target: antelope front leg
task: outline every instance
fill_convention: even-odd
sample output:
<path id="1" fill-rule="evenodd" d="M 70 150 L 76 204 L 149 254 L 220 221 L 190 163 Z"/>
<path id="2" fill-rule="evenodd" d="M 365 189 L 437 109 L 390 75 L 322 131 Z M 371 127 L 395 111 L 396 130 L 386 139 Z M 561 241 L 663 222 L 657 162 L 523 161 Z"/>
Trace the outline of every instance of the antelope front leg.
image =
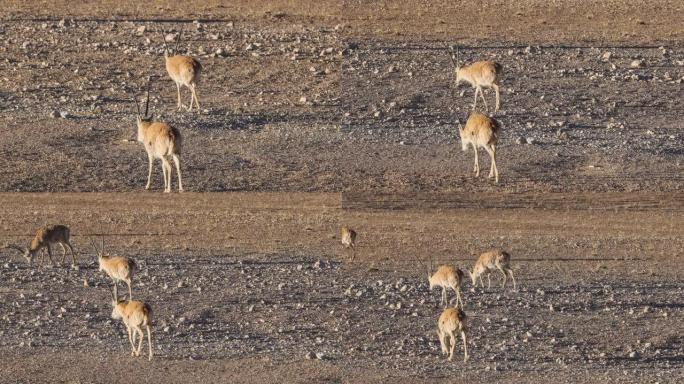
<path id="1" fill-rule="evenodd" d="M 474 171 L 476 175 L 476 177 L 479 177 L 480 170 L 479 163 L 477 146 L 473 143 L 473 146 L 475 157 Z"/>
<path id="2" fill-rule="evenodd" d="M 492 84 L 492 88 L 494 89 L 496 97 L 496 101 L 495 112 L 498 112 L 500 107 L 499 100 L 500 95 L 499 86 L 496 84 Z"/>
<path id="3" fill-rule="evenodd" d="M 479 93 L 483 102 L 485 106 L 485 110 L 487 111 L 488 114 L 488 106 L 484 97 L 482 88 L 480 87 L 478 87 L 479 91 Z"/>
<path id="4" fill-rule="evenodd" d="M 177 171 L 177 175 L 179 188 L 179 192 L 183 192 L 182 180 L 181 176 L 180 163 L 180 159 L 178 155 L 173 155 L 172 157 Z"/>
<path id="5" fill-rule="evenodd" d="M 448 353 L 448 349 L 446 344 L 445 335 L 442 331 L 438 329 L 438 335 L 440 343 L 441 350 L 443 355 L 447 355 Z"/>
<path id="6" fill-rule="evenodd" d="M 450 339 L 451 343 L 450 350 L 449 359 L 447 360 L 451 361 L 453 358 L 453 354 L 455 349 L 456 341 L 456 336 L 454 332 L 451 332 L 450 335 Z"/>
<path id="7" fill-rule="evenodd" d="M 129 300 L 132 300 L 132 292 L 131 285 L 131 281 L 130 279 L 126 281 L 127 285 L 128 285 L 129 295 Z"/>
<path id="8" fill-rule="evenodd" d="M 72 258 L 72 265 L 76 266 L 76 261 L 74 251 L 72 245 L 69 243 L 67 243 L 67 245 L 71 254 Z"/>
<path id="9" fill-rule="evenodd" d="M 502 269 L 498 270 L 501 272 L 503 276 L 503 280 L 502 289 L 505 289 L 507 281 L 507 275 Z"/>
<path id="10" fill-rule="evenodd" d="M 148 343 L 149 353 L 148 360 L 152 361 L 151 360 L 153 355 L 152 349 L 151 334 L 151 330 L 149 325 L 146 326 L 146 327 L 148 339 Z"/>
<path id="11" fill-rule="evenodd" d="M 513 282 L 513 283 L 514 290 L 518 289 L 516 287 L 516 283 L 515 279 L 513 275 L 512 269 L 508 269 L 507 271 L 511 278 Z"/>
<path id="12" fill-rule="evenodd" d="M 148 153 L 148 178 L 147 183 L 145 189 L 148 190 L 149 190 L 151 185 L 151 181 L 153 162 L 153 157 L 151 153 Z"/>
<path id="13" fill-rule="evenodd" d="M 490 157 L 491 162 L 490 167 L 489 178 L 495 177 L 495 182 L 499 183 L 498 182 L 498 172 L 496 169 L 496 156 L 495 147 L 493 146 L 485 146 L 485 150 L 486 150 Z"/>
<path id="14" fill-rule="evenodd" d="M 48 242 L 47 249 L 50 262 L 51 265 L 55 264 L 54 263 L 51 253 L 51 247 L 49 243 Z"/>
<path id="15" fill-rule="evenodd" d="M 480 88 L 475 87 L 474 103 L 472 109 L 475 110 L 476 108 L 477 99 L 478 93 L 478 89 Z"/>
<path id="16" fill-rule="evenodd" d="M 180 84 L 178 83 L 176 83 L 177 89 L 177 111 L 181 111 L 182 107 L 180 91 Z"/>
<path id="17" fill-rule="evenodd" d="M 197 94 L 196 91 L 196 85 L 194 82 L 191 87 L 192 94 L 193 94 L 197 109 L 198 113 L 201 113 L 200 107 Z"/>
<path id="18" fill-rule="evenodd" d="M 60 264 L 65 262 L 64 261 L 66 256 L 66 248 L 64 244 L 64 243 L 59 242 L 61 243 L 59 243 L 62 248 L 63 252 L 63 254 Z"/>
<path id="19" fill-rule="evenodd" d="M 469 356 L 467 350 L 467 341 L 465 331 L 461 331 L 461 337 L 464 347 L 464 362 L 466 362 L 469 360 Z"/>
<path id="20" fill-rule="evenodd" d="M 138 326 L 137 331 L 140 337 L 139 340 L 138 348 L 136 354 L 136 356 L 140 356 L 141 351 L 142 347 L 143 340 L 144 338 L 144 334 L 142 330 Z"/>
<path id="21" fill-rule="evenodd" d="M 134 356 L 135 352 L 135 345 L 133 339 L 133 332 L 131 328 L 132 327 L 126 326 L 127 328 L 128 338 L 132 349 L 131 356 Z"/>
<path id="22" fill-rule="evenodd" d="M 171 191 L 171 175 L 172 169 L 170 164 L 167 158 L 166 157 L 162 157 L 162 167 L 164 174 L 165 193 L 170 193 Z"/>
<path id="23" fill-rule="evenodd" d="M 118 293 L 117 284 L 116 280 L 113 280 L 114 285 L 113 288 L 115 300 L 118 302 Z"/>

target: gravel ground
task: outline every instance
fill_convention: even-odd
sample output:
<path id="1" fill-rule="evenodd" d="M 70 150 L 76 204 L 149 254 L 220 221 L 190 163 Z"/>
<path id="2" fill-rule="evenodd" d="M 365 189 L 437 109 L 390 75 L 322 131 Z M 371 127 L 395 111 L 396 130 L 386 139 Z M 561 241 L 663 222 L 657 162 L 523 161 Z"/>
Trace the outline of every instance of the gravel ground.
<path id="1" fill-rule="evenodd" d="M 8 250 L 0 248 L 0 383 L 208 382 L 438 382 L 675 383 L 684 381 L 682 227 L 684 172 L 681 123 L 684 40 L 680 1 L 526 1 L 338 2 L 218 1 L 172 5 L 165 1 L 100 0 L 77 6 L 67 1 L 8 1 L 0 12 L 0 243 L 26 244 L 39 225 L 60 223 L 70 225 L 80 267 L 29 267 Z M 496 277 L 490 290 L 462 288 L 469 321 L 469 363 L 440 357 L 435 328 L 440 311 L 439 292 L 430 290 L 416 258 L 469 267 L 478 254 L 496 246 L 510 251 L 519 289 L 503 291 Z M 470 175 L 473 154 L 461 152 L 456 128 L 467 119 L 474 91 L 466 86 L 454 87 L 446 45 L 458 44 L 462 62 L 493 58 L 504 66 L 499 119 L 503 126 L 498 160 L 500 184 Z M 134 257 L 141 269 L 134 281 L 134 296 L 152 304 L 155 359 L 130 358 L 123 324 L 110 318 L 110 283 L 97 269 L 87 240 L 104 235 L 109 252 Z M 135 137 L 134 97 L 141 98 L 149 76 L 153 76 L 150 108 L 155 117 L 178 127 L 183 135 L 184 194 L 144 193 L 147 156 Z M 182 52 L 198 57 L 204 68 L 198 91 L 203 113 L 176 112 L 174 87 L 164 71 L 162 38 L 172 39 L 183 28 Z M 349 263 L 337 236 L 342 224 L 359 232 L 357 260 Z M 156 163 L 152 190 L 161 191 L 161 170 Z"/>

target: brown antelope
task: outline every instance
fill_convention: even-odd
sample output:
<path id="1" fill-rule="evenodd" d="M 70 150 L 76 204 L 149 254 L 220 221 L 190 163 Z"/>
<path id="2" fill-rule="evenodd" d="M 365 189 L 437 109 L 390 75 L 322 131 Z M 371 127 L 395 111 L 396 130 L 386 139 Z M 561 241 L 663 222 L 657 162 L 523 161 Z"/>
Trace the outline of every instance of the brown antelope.
<path id="1" fill-rule="evenodd" d="M 104 238 L 102 238 L 101 248 L 99 251 L 91 238 L 91 244 L 95 251 L 97 258 L 100 272 L 105 272 L 112 280 L 114 285 L 113 290 L 115 300 L 118 300 L 117 286 L 119 281 L 121 281 L 127 284 L 129 292 L 129 300 L 132 300 L 132 290 L 131 286 L 133 277 L 137 268 L 136 264 L 133 260 L 126 257 L 106 255 L 104 247 Z"/>
<path id="2" fill-rule="evenodd" d="M 353 261 L 355 257 L 355 245 L 357 234 L 353 229 L 343 226 L 341 229 L 341 241 L 343 245 L 346 249 L 351 249 L 352 253 L 351 261 Z"/>
<path id="3" fill-rule="evenodd" d="M 507 278 L 509 274 L 513 282 L 513 288 L 516 289 L 516 284 L 510 264 L 510 256 L 507 252 L 496 249 L 484 253 L 480 255 L 472 271 L 467 271 L 469 272 L 474 288 L 477 284 L 478 278 L 483 289 L 484 287 L 482 278 L 482 274 L 486 274 L 488 279 L 488 288 L 491 288 L 491 284 L 490 273 L 496 270 L 500 271 L 503 275 L 503 283 L 502 288 L 506 288 Z"/>
<path id="4" fill-rule="evenodd" d="M 60 264 L 64 262 L 67 251 L 67 246 L 72 256 L 72 265 L 76 266 L 76 261 L 72 245 L 70 243 L 70 231 L 68 227 L 63 225 L 52 225 L 38 229 L 35 236 L 31 242 L 28 248 L 23 248 L 16 245 L 8 245 L 7 248 L 11 248 L 17 250 L 22 253 L 24 258 L 31 264 L 33 264 L 33 259 L 40 250 L 41 254 L 41 266 L 45 257 L 45 248 L 50 260 L 50 264 L 53 264 L 51 249 L 51 244 L 59 243 L 62 248 L 63 254 Z"/>
<path id="5" fill-rule="evenodd" d="M 183 29 L 181 28 L 176 41 L 176 46 L 172 56 L 170 56 L 169 48 L 166 43 L 166 39 L 164 36 L 165 60 L 166 70 L 171 78 L 175 83 L 177 87 L 178 112 L 182 109 L 180 90 L 181 85 L 186 86 L 191 92 L 191 97 L 190 104 L 186 111 L 191 111 L 193 106 L 193 101 L 195 102 L 198 112 L 200 112 L 200 108 L 195 86 L 198 82 L 202 67 L 198 60 L 190 56 L 184 55 L 177 55 Z"/>
<path id="6" fill-rule="evenodd" d="M 151 337 L 151 330 L 152 310 L 150 305 L 144 302 L 131 300 L 125 301 L 114 298 L 112 302 L 113 309 L 111 317 L 116 320 L 121 319 L 126 327 L 129 341 L 132 348 L 131 356 L 140 356 L 144 334 L 142 327 L 146 327 L 148 342 L 149 354 L 148 359 L 151 360 L 153 355 Z M 135 345 L 136 333 L 140 337 L 137 351 Z"/>
<path id="7" fill-rule="evenodd" d="M 494 177 L 497 184 L 499 180 L 496 162 L 496 148 L 501 130 L 501 125 L 496 119 L 488 117 L 478 112 L 472 112 L 468 118 L 465 127 L 459 126 L 459 132 L 463 151 L 467 151 L 468 144 L 472 145 L 475 155 L 474 173 L 479 177 L 480 170 L 478 156 L 478 147 L 482 147 L 489 155 L 491 159 L 489 178 Z"/>
<path id="8" fill-rule="evenodd" d="M 442 287 L 442 293 L 440 303 L 446 307 L 450 303 L 447 299 L 447 289 L 450 288 L 456 293 L 456 304 L 462 308 L 463 306 L 460 289 L 464 274 L 460 269 L 449 265 L 442 265 L 438 267 L 436 271 L 432 274 L 432 261 L 431 259 L 428 266 L 424 265 L 417 259 L 422 266 L 426 268 L 430 290 L 434 287 Z"/>
<path id="9" fill-rule="evenodd" d="M 183 192 L 182 180 L 180 166 L 180 160 L 182 145 L 182 137 L 178 129 L 166 123 L 153 121 L 152 115 L 148 116 L 149 98 L 149 83 L 148 81 L 147 97 L 145 108 L 145 114 L 141 115 L 137 99 L 134 100 L 137 108 L 137 140 L 144 144 L 148 157 L 148 180 L 146 185 L 146 189 L 150 189 L 153 162 L 156 157 L 162 161 L 162 168 L 164 180 L 164 192 L 167 193 L 171 192 L 171 188 L 172 168 L 170 163 L 168 157 L 172 157 L 177 172 L 179 192 Z"/>
<path id="10" fill-rule="evenodd" d="M 466 315 L 460 308 L 446 308 L 439 317 L 437 331 L 441 346 L 441 350 L 444 355 L 448 355 L 448 361 L 452 360 L 457 338 L 457 334 L 459 332 L 463 343 L 464 353 L 464 362 L 468 362 L 469 356 L 467 350 L 467 341 L 466 337 L 467 325 L 466 323 L 467 319 Z"/>
<path id="11" fill-rule="evenodd" d="M 455 84 L 456 88 L 462 82 L 466 82 L 472 85 L 475 90 L 475 94 L 473 110 L 476 108 L 478 92 L 488 112 L 488 106 L 483 94 L 483 88 L 493 88 L 496 95 L 496 103 L 495 112 L 499 110 L 499 99 L 500 95 L 499 88 L 499 81 L 502 71 L 502 67 L 499 63 L 492 61 L 478 61 L 466 66 L 458 66 L 458 56 L 454 54 L 453 47 L 450 47 L 450 55 L 456 77 Z"/>

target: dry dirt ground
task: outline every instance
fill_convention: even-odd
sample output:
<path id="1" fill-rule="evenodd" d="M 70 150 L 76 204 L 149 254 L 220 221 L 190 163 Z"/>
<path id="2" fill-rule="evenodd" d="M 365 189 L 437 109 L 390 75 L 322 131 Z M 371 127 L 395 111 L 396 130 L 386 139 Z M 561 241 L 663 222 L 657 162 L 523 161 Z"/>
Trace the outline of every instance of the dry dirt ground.
<path id="1" fill-rule="evenodd" d="M 392 209 L 362 199 L 346 200 L 338 194 L 170 194 L 111 194 L 3 194 L 0 198 L 4 242 L 26 242 L 33 227 L 56 220 L 71 225 L 80 266 L 78 272 L 65 267 L 30 267 L 3 250 L 0 355 L 2 366 L 0 381 L 40 381 L 91 382 L 124 381 L 137 374 L 150 381 L 271 382 L 407 381 L 535 381 L 553 378 L 561 382 L 675 382 L 683 378 L 682 282 L 682 202 L 673 202 L 667 209 L 596 193 L 583 205 L 535 197 L 538 208 L 515 208 L 500 198 L 498 209 L 424 207 Z M 415 258 L 469 267 L 477 253 L 494 245 L 506 248 L 513 256 L 518 291 L 500 289 L 497 275 L 491 289 L 470 291 L 471 283 L 464 284 L 465 309 L 469 317 L 471 360 L 447 362 L 440 354 L 434 329 L 440 312 L 438 291 L 429 292 L 425 274 Z M 154 307 L 154 361 L 129 357 L 123 326 L 110 318 L 110 282 L 97 271 L 88 239 L 104 233 L 107 250 L 134 257 L 142 269 L 134 284 L 134 297 L 144 299 Z M 351 224 L 359 233 L 358 262 L 350 263 L 338 244 L 337 230 L 342 223 Z M 449 196 L 455 202 L 479 205 L 465 194 Z M 662 195 L 660 201 L 673 201 L 672 196 Z"/>
<path id="2" fill-rule="evenodd" d="M 248 382 L 682 382 L 684 377 L 682 245 L 684 168 L 682 119 L 684 68 L 682 5 L 681 1 L 463 1 L 401 2 L 208 1 L 198 5 L 165 1 L 28 2 L 9 0 L 0 13 L 0 243 L 27 243 L 37 226 L 59 222 L 71 226 L 80 269 L 29 267 L 8 250 L 0 249 L 0 382 Z M 440 310 L 438 291 L 430 292 L 417 258 L 469 267 L 479 252 L 500 246 L 512 254 L 519 289 L 502 291 L 497 275 L 491 289 L 471 291 L 471 283 L 464 284 L 465 309 L 469 317 L 471 361 L 445 362 L 434 330 Z M 504 126 L 499 151 L 500 185 L 470 175 L 473 153 L 462 153 L 456 127 L 465 122 L 474 94 L 469 87 L 454 88 L 446 45 L 458 43 L 461 61 L 492 58 L 503 64 L 502 109 L 496 116 Z M 134 283 L 134 297 L 148 301 L 154 309 L 154 361 L 129 357 L 123 326 L 110 318 L 110 282 L 97 271 L 89 238 L 103 236 L 109 251 L 134 257 L 142 268 Z M 177 126 L 184 136 L 183 161 L 185 195 L 144 192 L 147 161 L 142 145 L 135 142 L 133 97 L 142 98 L 148 75 L 153 77 L 150 107 L 155 116 Z M 181 50 L 199 58 L 204 69 L 198 90 L 203 113 L 175 112 L 175 88 L 163 71 L 163 36 L 177 34 L 184 25 Z M 351 263 L 339 245 L 338 230 L 345 223 L 359 231 L 358 259 Z M 153 190 L 161 190 L 161 168 L 155 164 Z"/>

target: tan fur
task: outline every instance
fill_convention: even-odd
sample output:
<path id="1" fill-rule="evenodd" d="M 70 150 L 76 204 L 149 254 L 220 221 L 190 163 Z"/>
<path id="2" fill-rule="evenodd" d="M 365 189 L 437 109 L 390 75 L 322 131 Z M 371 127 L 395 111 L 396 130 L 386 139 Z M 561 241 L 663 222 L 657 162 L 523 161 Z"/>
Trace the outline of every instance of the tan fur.
<path id="1" fill-rule="evenodd" d="M 118 256 L 106 255 L 104 251 L 104 239 L 102 245 L 102 249 L 98 250 L 93 242 L 93 247 L 96 253 L 100 272 L 105 272 L 112 280 L 114 285 L 113 289 L 114 299 L 118 301 L 117 283 L 121 281 L 127 284 L 129 292 L 129 300 L 132 300 L 132 279 L 134 276 L 137 266 L 133 260 L 126 257 Z"/>
<path id="2" fill-rule="evenodd" d="M 482 274 L 486 274 L 488 279 L 488 287 L 491 288 L 491 284 L 490 273 L 496 270 L 500 271 L 503 275 L 504 278 L 502 288 L 505 288 L 507 281 L 507 276 L 510 276 L 513 281 L 513 288 L 516 289 L 516 284 L 510 264 L 510 256 L 507 252 L 496 249 L 484 253 L 480 255 L 472 271 L 469 271 L 473 286 L 477 285 L 478 278 L 483 289 L 484 287 L 482 278 Z"/>
<path id="3" fill-rule="evenodd" d="M 357 235 L 355 231 L 345 226 L 341 227 L 341 241 L 344 247 L 352 250 L 352 254 L 351 261 L 353 261 L 355 257 L 355 244 Z"/>
<path id="4" fill-rule="evenodd" d="M 500 103 L 499 99 L 500 95 L 499 86 L 499 81 L 502 70 L 502 66 L 494 61 L 478 61 L 469 65 L 455 68 L 456 80 L 456 88 L 462 82 L 466 82 L 472 85 L 475 90 L 475 97 L 473 107 L 473 111 L 476 107 L 478 93 L 479 93 L 485 106 L 488 112 L 488 106 L 483 94 L 483 88 L 490 88 L 494 89 L 496 96 L 496 104 L 495 111 L 499 111 Z"/>
<path id="5" fill-rule="evenodd" d="M 430 276 L 428 271 L 428 278 L 430 289 L 434 287 L 442 287 L 442 295 L 440 303 L 446 306 L 448 305 L 447 294 L 447 288 L 451 288 L 456 293 L 457 299 L 457 306 L 463 307 L 460 291 L 460 287 L 464 274 L 460 269 L 449 265 L 443 265 L 438 267 L 436 271 Z"/>
<path id="6" fill-rule="evenodd" d="M 496 148 L 501 129 L 500 123 L 496 120 L 477 112 L 472 112 L 467 121 L 465 127 L 459 128 L 459 132 L 463 151 L 467 150 L 468 144 L 472 145 L 475 155 L 475 159 L 474 172 L 478 178 L 480 170 L 478 156 L 478 147 L 484 148 L 491 158 L 491 162 L 489 178 L 495 177 L 495 182 L 499 182 L 498 169 L 496 163 Z"/>
<path id="7" fill-rule="evenodd" d="M 59 243 L 62 248 L 63 254 L 61 264 L 65 259 L 68 247 L 72 257 L 72 265 L 76 265 L 75 255 L 70 241 L 70 231 L 68 227 L 63 225 L 53 225 L 44 227 L 38 229 L 28 248 L 24 249 L 15 245 L 8 246 L 23 253 L 23 256 L 31 265 L 37 253 L 41 250 L 41 266 L 45 257 L 45 248 L 47 252 L 51 264 L 53 264 L 51 249 L 51 244 Z"/>
<path id="8" fill-rule="evenodd" d="M 442 354 L 448 355 L 448 361 L 452 360 L 456 343 L 457 333 L 460 333 L 463 344 L 464 352 L 464 362 L 468 361 L 469 357 L 467 349 L 467 341 L 466 336 L 467 326 L 466 322 L 467 318 L 465 313 L 460 308 L 446 308 L 439 317 L 437 331 L 440 342 Z"/>
<path id="9" fill-rule="evenodd" d="M 151 330 L 152 310 L 150 305 L 140 301 L 120 301 L 114 300 L 112 303 L 113 309 L 111 317 L 114 319 L 121 319 L 126 327 L 129 341 L 132 348 L 131 356 L 140 356 L 144 334 L 142 328 L 145 327 L 147 331 L 149 354 L 148 359 L 151 360 L 153 355 L 151 337 Z M 137 333 L 140 337 L 137 351 L 134 342 Z"/>
<path id="10" fill-rule="evenodd" d="M 182 137 L 179 131 L 175 128 L 165 123 L 159 122 L 154 122 L 138 117 L 137 123 L 138 131 L 138 141 L 144 144 L 148 157 L 148 179 L 146 189 L 150 188 L 151 182 L 152 166 L 155 158 L 162 160 L 162 168 L 164 180 L 164 192 L 167 193 L 171 192 L 171 177 L 172 169 L 168 157 L 173 159 L 177 172 L 179 193 L 183 191 L 182 181 L 180 167 L 180 159 L 182 143 Z"/>
<path id="11" fill-rule="evenodd" d="M 194 100 L 199 113 L 200 109 L 196 88 L 202 69 L 200 62 L 194 58 L 188 56 L 176 54 L 172 56 L 169 55 L 169 50 L 164 40 L 165 48 L 165 63 L 168 74 L 175 83 L 177 87 L 178 105 L 178 112 L 182 109 L 180 90 L 181 85 L 188 87 L 191 92 L 191 99 L 187 110 L 191 112 Z M 182 29 L 177 38 L 176 49 L 177 51 L 182 33 Z"/>

